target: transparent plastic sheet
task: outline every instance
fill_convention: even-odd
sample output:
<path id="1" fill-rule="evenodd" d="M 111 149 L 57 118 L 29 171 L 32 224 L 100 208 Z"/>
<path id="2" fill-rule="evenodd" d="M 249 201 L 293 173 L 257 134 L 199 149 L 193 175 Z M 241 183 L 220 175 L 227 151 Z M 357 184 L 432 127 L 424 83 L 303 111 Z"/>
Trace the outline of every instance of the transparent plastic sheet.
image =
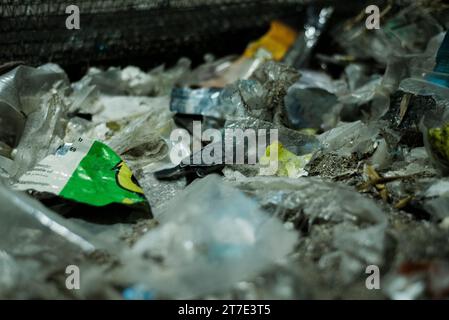
<path id="1" fill-rule="evenodd" d="M 144 191 L 146 197 L 151 205 L 151 210 L 154 217 L 158 219 L 165 209 L 178 195 L 187 185 L 187 179 L 183 177 L 173 181 L 162 181 L 157 179 L 154 175 L 154 171 L 158 170 L 161 168 L 169 168 L 172 166 L 168 163 L 164 166 L 163 164 L 159 165 L 149 165 L 139 170 L 136 170 L 135 176 Z"/>
<path id="2" fill-rule="evenodd" d="M 431 15 L 439 9 L 436 7 L 426 7 L 426 5 L 421 3 L 411 3 L 411 4 L 395 14 L 389 16 L 390 6 L 385 9 L 383 21 L 387 20 L 380 29 L 367 32 L 364 19 L 352 21 L 348 21 L 333 32 L 335 39 L 345 48 L 347 53 L 360 59 L 373 58 L 381 64 L 386 65 L 391 58 L 404 56 L 408 54 L 419 53 L 424 50 L 428 40 L 443 30 L 443 26 Z"/>
<path id="3" fill-rule="evenodd" d="M 232 116 L 242 117 L 247 116 L 255 117 L 265 121 L 272 121 L 276 123 L 282 123 L 285 111 L 283 99 L 287 92 L 287 90 L 299 77 L 299 73 L 294 69 L 285 65 L 272 61 L 268 61 L 261 65 L 252 75 L 249 80 L 241 80 L 224 88 L 218 99 L 219 105 L 228 116 L 227 118 L 232 118 Z"/>
<path id="4" fill-rule="evenodd" d="M 68 111 L 69 114 L 78 114 L 76 113 L 85 114 L 95 114 L 101 111 L 102 107 L 101 103 L 98 103 L 99 97 L 99 92 L 95 85 L 89 85 L 82 81 L 80 81 L 71 85 L 72 91 L 71 95 L 68 97 L 66 99 L 69 106 Z"/>
<path id="5" fill-rule="evenodd" d="M 368 68 L 366 65 L 359 63 L 350 63 L 349 65 L 345 67 L 344 73 L 346 77 L 348 89 L 351 91 L 355 91 L 358 87 L 359 88 L 368 82 L 369 82 L 370 78 L 367 74 L 368 74 Z"/>
<path id="6" fill-rule="evenodd" d="M 374 151 L 374 143 L 375 143 L 381 128 L 381 123 L 371 123 L 367 125 L 360 121 L 349 123 L 342 123 L 337 127 L 322 134 L 318 137 L 323 149 L 327 152 L 334 152 L 341 155 L 348 156 L 354 153 L 363 154 Z"/>
<path id="7" fill-rule="evenodd" d="M 2 287 L 0 298 L 28 299 L 43 298 L 61 298 L 61 293 L 50 279 L 54 274 L 62 274 L 69 265 L 77 265 L 89 255 L 99 250 L 109 251 L 113 248 L 117 253 L 124 249 L 124 245 L 118 240 L 118 236 L 123 232 L 118 225 L 110 226 L 103 226 L 76 219 L 66 219 L 51 211 L 38 202 L 22 192 L 12 191 L 0 178 L 0 202 L 2 206 L 0 213 L 0 283 Z"/>
<path id="8" fill-rule="evenodd" d="M 19 66 L 8 72 L 0 76 L 0 107 L 2 111 L 2 115 L 0 118 L 0 138 L 11 147 L 14 147 L 18 142 L 21 136 L 26 120 L 26 116 L 39 108 L 40 100 L 40 95 L 51 89 L 55 83 L 60 81 L 67 82 L 65 72 L 56 65 L 48 64 L 38 68 L 34 68 L 25 66 Z"/>
<path id="9" fill-rule="evenodd" d="M 280 125 L 273 124 L 272 122 L 265 121 L 252 117 L 248 116 L 244 118 L 238 118 L 226 121 L 225 125 L 225 129 L 242 129 L 240 130 L 253 129 L 255 130 L 264 129 L 268 132 L 271 129 L 277 129 L 279 141 L 290 151 L 298 155 L 302 155 L 311 153 L 319 147 L 319 141 L 314 135 L 307 135 Z"/>
<path id="10" fill-rule="evenodd" d="M 249 79 L 256 69 L 270 58 L 271 57 L 261 56 L 257 56 L 253 58 L 243 56 L 231 62 L 225 62 L 217 67 L 216 74 L 214 77 L 199 83 L 200 86 L 206 88 L 223 88 L 239 80 L 245 80 Z M 187 74 L 186 77 L 181 79 L 178 85 L 188 86 L 197 85 Z M 192 74 L 195 75 L 195 69 Z"/>
<path id="11" fill-rule="evenodd" d="M 318 178 L 309 177 L 305 178 L 291 179 L 278 177 L 245 177 L 240 175 L 236 177 L 229 171 L 225 171 L 225 175 L 231 184 L 248 194 L 254 197 L 262 207 L 284 220 L 289 221 L 296 225 L 304 214 L 309 224 L 313 224 L 317 220 L 323 220 L 334 223 L 338 223 L 346 221 L 361 225 L 366 224 L 376 224 L 385 223 L 386 219 L 384 214 L 373 201 L 366 199 L 362 196 L 349 188 L 339 184 L 324 181 Z M 314 197 L 313 194 L 320 194 L 320 197 Z"/>
<path id="12" fill-rule="evenodd" d="M 400 88 L 403 80 L 409 78 L 423 79 L 423 74 L 427 79 L 431 79 L 432 76 L 440 76 L 440 74 L 433 71 L 436 60 L 437 54 L 445 36 L 446 32 L 441 32 L 432 37 L 429 41 L 425 50 L 421 52 L 409 54 L 398 57 L 393 57 L 388 61 L 386 70 L 383 76 L 381 84 L 385 89 L 388 92 L 392 93 Z"/>
<path id="13" fill-rule="evenodd" d="M 344 283 L 350 283 L 356 279 L 365 272 L 367 266 L 371 265 L 380 266 L 385 265 L 385 254 L 387 243 L 386 231 L 387 226 L 386 222 L 380 224 L 361 229 L 355 228 L 351 226 L 343 225 L 337 226 L 334 230 L 334 234 L 335 248 L 339 251 L 334 255 L 324 256 L 320 262 L 338 257 L 339 261 L 339 273 Z"/>
<path id="14" fill-rule="evenodd" d="M 92 123 L 93 122 L 77 116 L 70 118 L 68 122 L 65 130 L 64 141 L 66 143 L 71 143 L 75 142 L 78 138 L 82 136 L 88 138 L 94 139 L 98 139 L 102 137 L 95 137 L 92 132 L 96 126 Z"/>
<path id="15" fill-rule="evenodd" d="M 151 165 L 156 170 L 162 168 L 172 167 L 177 166 L 168 159 L 170 151 L 174 144 L 170 139 L 170 134 L 175 127 L 166 97 L 161 98 L 151 98 L 158 99 L 155 103 L 150 103 L 147 112 L 132 120 L 122 127 L 109 139 L 105 142 L 113 149 L 117 151 L 130 166 L 134 170 L 138 170 Z"/>
<path id="16" fill-rule="evenodd" d="M 46 64 L 36 68 L 25 66 L 19 66 L 5 74 L 1 75 L 1 90 L 2 101 L 8 104 L 17 111 L 22 112 L 26 115 L 35 110 L 39 106 L 35 103 L 39 100 L 39 94 L 45 93 L 52 88 L 55 83 L 60 82 L 67 84 L 68 79 L 65 73 L 58 65 L 52 64 Z"/>
<path id="17" fill-rule="evenodd" d="M 256 199 L 261 207 L 298 229 L 313 233 L 313 227 L 316 223 L 335 224 L 333 236 L 334 249 L 321 258 L 320 263 L 324 268 L 328 268 L 330 264 L 338 265 L 338 274 L 345 283 L 351 283 L 363 272 L 367 264 L 383 265 L 384 261 L 384 252 L 387 241 L 385 235 L 387 224 L 387 217 L 376 203 L 345 186 L 334 183 L 326 182 L 316 178 L 306 178 L 290 179 L 282 178 L 244 177 L 225 170 L 225 175 L 233 185 Z M 317 193 L 320 197 L 314 197 Z"/>
<path id="18" fill-rule="evenodd" d="M 389 96 L 396 91 L 403 78 L 412 75 L 417 75 L 423 72 L 423 68 L 429 66 L 435 54 L 435 45 L 440 39 L 443 28 L 433 16 L 436 9 L 430 5 L 415 3 L 405 8 L 393 15 L 390 12 L 392 7 L 388 6 L 381 14 L 387 21 L 381 29 L 366 32 L 364 23 L 356 18 L 352 21 L 348 21 L 335 31 L 334 35 L 337 40 L 346 50 L 349 55 L 359 59 L 374 58 L 381 64 L 387 67 L 383 77 L 376 79 L 372 79 L 357 88 L 350 84 L 350 93 L 339 96 L 339 101 L 346 105 L 353 104 L 359 106 L 370 104 L 369 119 L 378 119 L 385 114 L 390 103 Z M 428 44 L 428 38 L 432 40 Z"/>
<path id="19" fill-rule="evenodd" d="M 266 272 L 261 276 L 251 281 L 242 281 L 236 284 L 231 292 L 226 294 L 214 295 L 211 298 L 226 299 L 240 299 L 244 300 L 267 299 L 283 299 L 287 300 L 292 299 L 311 299 L 313 296 L 311 292 L 313 290 L 306 283 L 308 279 L 303 275 L 303 270 L 299 271 L 297 268 L 286 266 L 282 264 L 278 264 L 271 269 L 271 271 Z"/>
<path id="20" fill-rule="evenodd" d="M 320 89 L 332 94 L 335 94 L 342 91 L 346 91 L 346 83 L 340 80 L 334 80 L 326 73 L 313 70 L 305 69 L 300 69 L 300 78 L 289 88 L 302 89 Z"/>
<path id="21" fill-rule="evenodd" d="M 388 109 L 390 101 L 390 95 L 391 91 L 387 87 L 383 86 L 382 81 L 381 77 L 370 81 L 361 87 L 352 92 L 339 96 L 339 102 L 348 105 L 355 105 L 359 107 L 370 102 L 369 119 L 378 119 L 385 114 Z"/>
<path id="22" fill-rule="evenodd" d="M 375 151 L 372 156 L 371 160 L 371 164 L 377 169 L 384 169 L 388 167 L 392 162 L 393 157 L 390 151 L 388 144 L 385 139 L 380 139 Z"/>
<path id="23" fill-rule="evenodd" d="M 389 172 L 386 172 L 385 176 L 400 176 L 417 175 L 421 174 L 424 176 L 429 176 L 429 177 L 437 175 L 437 171 L 432 164 L 424 147 L 420 147 L 409 150 L 404 150 L 403 153 L 404 157 L 403 161 L 397 161 L 391 164 Z M 401 183 L 399 182 L 391 182 L 390 187 L 396 183 Z"/>
<path id="24" fill-rule="evenodd" d="M 11 190 L 0 180 L 0 202 L 2 206 L 0 213 L 0 282 L 2 286 L 0 297 L 4 298 L 11 297 L 26 299 L 40 297 L 51 296 L 51 284 L 44 285 L 46 277 L 57 270 L 64 270 L 66 266 L 74 263 L 83 253 L 92 252 L 100 242 L 93 240 L 94 236 L 87 234 L 80 228 L 51 212 L 38 202 L 23 194 Z"/>
<path id="25" fill-rule="evenodd" d="M 435 67 L 437 54 L 440 47 L 447 32 L 445 31 L 441 32 L 430 39 L 427 45 L 426 50 L 422 53 L 405 57 L 408 62 L 408 67 L 410 71 L 409 77 L 416 78 L 422 77 L 423 73 L 431 72 Z"/>
<path id="26" fill-rule="evenodd" d="M 98 103 L 103 107 L 100 111 L 95 113 L 92 118 L 92 122 L 97 123 L 108 122 L 125 123 L 153 112 L 162 108 L 162 106 L 168 109 L 169 101 L 168 96 L 154 97 L 126 96 L 111 96 L 101 95 L 98 100 Z"/>
<path id="27" fill-rule="evenodd" d="M 68 87 L 68 80 L 63 70 L 56 65 L 49 64 L 36 68 L 20 66 L 1 76 L 0 96 L 2 100 L 1 106 L 9 107 L 10 111 L 3 114 L 0 121 L 10 121 L 9 116 L 14 111 L 17 119 L 20 123 L 13 129 L 7 126 L 10 134 L 14 132 L 16 142 L 12 146 L 17 146 L 11 155 L 17 168 L 16 177 L 32 167 L 36 162 L 40 160 L 59 145 L 63 136 L 64 121 L 60 121 L 65 115 L 66 107 L 62 99 L 63 93 Z"/>
<path id="28" fill-rule="evenodd" d="M 9 178 L 13 176 L 17 173 L 17 167 L 13 160 L 10 159 L 6 157 L 0 156 L 0 178 Z"/>
<path id="29" fill-rule="evenodd" d="M 0 293 L 0 297 L 5 298 L 8 294 L 14 290 L 19 287 L 20 279 L 21 278 L 20 269 L 16 262 L 14 258 L 10 256 L 7 252 L 0 250 L 0 285 L 2 289 L 2 293 Z"/>
<path id="30" fill-rule="evenodd" d="M 424 207 L 432 216 L 436 220 L 441 220 L 449 217 L 449 182 L 445 179 L 441 179 L 437 181 L 432 183 L 423 192 L 423 197 L 425 198 Z"/>
<path id="31" fill-rule="evenodd" d="M 12 190 L 0 180 L 2 210 L 1 215 L 2 239 L 1 248 L 15 254 L 36 254 L 47 250 L 46 246 L 62 246 L 73 247 L 77 250 L 89 252 L 95 249 L 97 245 L 101 246 L 101 242 L 97 243 L 87 234 L 83 234 L 83 231 L 65 219 L 52 212 L 37 201 L 22 193 Z M 17 236 L 24 236 L 23 243 L 19 247 L 17 244 Z M 40 245 L 28 246 L 26 245 L 34 242 Z M 57 254 L 58 250 L 53 251 Z M 17 231 L 13 226 L 17 227 Z"/>
<path id="32" fill-rule="evenodd" d="M 284 98 L 287 93 L 288 88 L 299 79 L 300 75 L 299 72 L 282 64 L 270 61 L 265 63 L 255 71 L 251 78 L 260 83 L 263 87 L 264 92 L 263 95 L 263 106 L 269 114 L 266 115 L 262 112 L 257 111 L 254 113 L 252 106 L 248 105 L 250 115 L 259 114 L 258 118 L 280 124 L 285 122 L 286 124 Z M 254 109 L 258 110 L 256 106 Z"/>
<path id="33" fill-rule="evenodd" d="M 278 220 L 267 215 L 258 209 L 256 203 L 225 183 L 217 175 L 209 175 L 203 179 L 196 181 L 184 190 L 166 209 L 160 218 L 161 225 L 140 239 L 133 247 L 130 252 L 124 253 L 123 257 L 128 263 L 115 276 L 123 281 L 145 287 L 154 297 L 179 298 L 192 298 L 209 293 L 219 292 L 229 288 L 238 281 L 253 276 L 276 261 L 285 257 L 292 249 L 297 237 L 294 232 L 286 230 Z M 163 266 L 153 260 L 157 257 L 163 261 Z M 193 197 L 196 201 L 190 201 Z"/>
<path id="34" fill-rule="evenodd" d="M 32 168 L 36 164 L 46 156 L 55 152 L 62 143 L 65 132 L 65 127 L 66 123 L 64 120 L 67 107 L 64 103 L 61 96 L 57 91 L 45 93 L 41 98 L 41 103 L 38 109 L 28 114 L 27 119 L 20 142 L 13 153 L 13 157 L 18 169 L 16 179 L 25 172 Z"/>
<path id="35" fill-rule="evenodd" d="M 94 85 L 98 89 L 100 93 L 110 95 L 124 95 L 147 96 L 159 96 L 169 94 L 174 84 L 182 79 L 190 70 L 190 61 L 185 58 L 178 60 L 178 64 L 171 68 L 166 70 L 164 66 L 157 67 L 148 72 L 143 72 L 140 68 L 133 66 L 129 66 L 123 69 L 111 67 L 105 71 L 95 68 L 91 68 L 85 76 L 79 82 L 88 85 Z"/>
<path id="36" fill-rule="evenodd" d="M 240 80 L 225 87 L 218 98 L 219 100 L 218 105 L 221 111 L 222 110 L 230 116 L 243 116 L 248 112 L 245 108 L 246 105 L 251 105 L 253 110 L 259 112 L 255 114 L 258 117 L 263 111 L 263 102 L 262 102 L 264 91 L 262 86 L 257 81 L 251 80 Z"/>
<path id="37" fill-rule="evenodd" d="M 228 76 L 231 71 L 235 66 L 238 56 L 232 55 L 217 59 L 211 55 L 206 55 L 204 58 L 205 62 L 191 71 L 192 72 L 187 73 L 179 80 L 178 84 L 185 87 L 192 86 L 200 86 L 207 87 L 212 86 L 212 87 L 216 86 L 220 87 L 222 85 L 218 85 L 220 79 L 224 79 Z M 234 81 L 229 81 L 230 83 Z"/>
<path id="38" fill-rule="evenodd" d="M 297 129 L 302 128 L 322 128 L 327 113 L 332 113 L 332 108 L 338 103 L 336 94 L 345 90 L 345 84 L 341 81 L 334 81 L 326 74 L 308 70 L 301 70 L 301 76 L 298 81 L 288 88 L 287 94 L 284 99 L 286 111 L 287 119 L 289 127 Z"/>
<path id="39" fill-rule="evenodd" d="M 411 63 L 411 75 L 400 82 L 399 89 L 408 92 L 419 95 L 427 96 L 431 96 L 436 100 L 438 104 L 448 107 L 447 101 L 449 96 L 447 85 L 446 86 L 444 80 L 449 78 L 449 71 L 446 66 L 448 57 L 447 47 L 449 43 L 449 38 L 447 31 L 439 34 L 430 40 L 426 51 L 422 56 Z"/>
<path id="40" fill-rule="evenodd" d="M 436 100 L 437 104 L 445 107 L 449 107 L 448 99 L 449 95 L 449 89 L 445 87 L 436 85 L 421 78 L 407 78 L 402 80 L 399 87 L 400 90 L 418 95 L 428 96 L 432 96 Z"/>
<path id="41" fill-rule="evenodd" d="M 299 78 L 299 74 L 295 69 L 274 61 L 267 61 L 262 63 L 254 70 L 249 78 L 245 80 L 245 77 L 221 89 L 213 88 L 202 88 L 193 90 L 188 88 L 176 88 L 172 91 L 171 110 L 180 113 L 202 115 L 223 119 L 229 119 L 235 117 L 252 116 L 267 121 L 273 121 L 277 123 L 287 122 L 284 118 L 286 117 L 283 99 L 287 92 L 287 89 Z"/>

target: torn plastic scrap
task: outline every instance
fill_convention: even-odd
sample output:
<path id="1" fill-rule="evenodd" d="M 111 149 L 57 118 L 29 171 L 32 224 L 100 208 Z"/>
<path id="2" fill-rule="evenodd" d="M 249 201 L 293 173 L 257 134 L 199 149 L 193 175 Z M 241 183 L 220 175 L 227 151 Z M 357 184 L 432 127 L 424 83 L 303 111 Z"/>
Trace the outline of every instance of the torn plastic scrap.
<path id="1" fill-rule="evenodd" d="M 317 220 L 324 220 L 334 223 L 338 223 L 346 221 L 356 224 L 382 224 L 386 222 L 386 217 L 384 213 L 373 200 L 366 198 L 350 188 L 340 184 L 326 181 L 312 177 L 301 177 L 297 179 L 292 179 L 281 177 L 228 177 L 229 183 L 246 193 L 254 197 L 257 202 L 264 208 L 272 207 L 277 215 L 282 216 L 289 212 L 296 212 L 307 217 L 309 224 L 313 224 Z"/>
<path id="2" fill-rule="evenodd" d="M 0 237 L 3 241 L 0 241 L 0 248 L 13 253 L 21 249 L 17 245 L 17 234 L 21 228 L 41 230 L 41 244 L 46 243 L 50 245 L 54 242 L 53 248 L 63 244 L 62 240 L 64 239 L 82 250 L 89 252 L 95 250 L 97 243 L 89 239 L 91 237 L 65 219 L 50 211 L 37 201 L 26 195 L 15 191 L 6 186 L 0 180 L 0 202 L 2 206 L 0 213 Z"/>
<path id="3" fill-rule="evenodd" d="M 297 238 L 295 232 L 286 230 L 280 221 L 262 212 L 254 201 L 248 198 L 244 194 L 228 185 L 218 175 L 209 175 L 203 179 L 197 180 L 190 185 L 164 209 L 164 213 L 160 216 L 161 226 L 151 231 L 138 241 L 130 252 L 125 252 L 123 257 L 128 263 L 120 273 L 127 281 L 141 284 L 158 296 L 181 298 L 193 297 L 211 292 L 217 292 L 229 288 L 238 281 L 255 274 L 278 260 L 283 258 L 292 250 Z M 158 257 L 163 260 L 163 265 L 154 263 L 150 257 Z M 203 280 L 198 282 L 198 277 Z"/>
<path id="4" fill-rule="evenodd" d="M 55 155 L 50 155 L 44 159 L 32 170 L 24 174 L 13 187 L 18 190 L 34 190 L 40 192 L 48 192 L 72 200 L 94 206 L 103 206 L 113 203 L 129 205 L 148 205 L 142 190 L 134 178 L 130 169 L 112 149 L 100 142 L 80 138 L 73 144 L 60 147 Z"/>
<path id="5" fill-rule="evenodd" d="M 7 73 L 0 76 L 0 108 L 2 112 L 0 116 L 0 139 L 11 147 L 15 147 L 19 143 L 17 149 L 12 154 L 17 166 L 19 175 L 31 167 L 45 156 L 53 142 L 57 141 L 58 131 L 62 125 L 58 121 L 64 108 L 62 101 L 56 102 L 49 90 L 56 88 L 68 88 L 68 79 L 64 72 L 58 65 L 47 64 L 36 68 L 20 66 Z"/>

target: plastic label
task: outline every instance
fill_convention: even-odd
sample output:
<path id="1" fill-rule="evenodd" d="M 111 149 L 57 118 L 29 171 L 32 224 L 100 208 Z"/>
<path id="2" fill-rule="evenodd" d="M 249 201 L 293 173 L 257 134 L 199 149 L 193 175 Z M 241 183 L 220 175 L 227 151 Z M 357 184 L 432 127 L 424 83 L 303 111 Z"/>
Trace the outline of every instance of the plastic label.
<path id="1" fill-rule="evenodd" d="M 13 187 L 18 190 L 35 190 L 39 192 L 49 192 L 71 200 L 95 206 L 103 206 L 114 203 L 119 203 L 129 205 L 146 202 L 143 191 L 132 174 L 131 170 L 111 148 L 101 142 L 81 138 L 71 145 L 67 144 L 59 148 L 55 155 L 48 156 L 44 159 L 30 171 L 24 174 Z"/>

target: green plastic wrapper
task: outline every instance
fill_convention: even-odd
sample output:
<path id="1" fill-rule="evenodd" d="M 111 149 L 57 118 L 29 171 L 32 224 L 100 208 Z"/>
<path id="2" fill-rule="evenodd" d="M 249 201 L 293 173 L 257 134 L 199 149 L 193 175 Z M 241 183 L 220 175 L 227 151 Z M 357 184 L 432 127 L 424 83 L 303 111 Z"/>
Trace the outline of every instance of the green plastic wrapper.
<path id="1" fill-rule="evenodd" d="M 94 206 L 104 206 L 112 204 L 135 205 L 149 205 L 141 188 L 129 168 L 119 156 L 108 146 L 98 141 L 79 138 L 76 143 L 64 145 L 58 149 L 55 155 L 48 156 L 40 162 L 31 170 L 23 175 L 13 187 L 18 190 L 31 190 L 45 193 L 51 193 L 70 200 Z"/>

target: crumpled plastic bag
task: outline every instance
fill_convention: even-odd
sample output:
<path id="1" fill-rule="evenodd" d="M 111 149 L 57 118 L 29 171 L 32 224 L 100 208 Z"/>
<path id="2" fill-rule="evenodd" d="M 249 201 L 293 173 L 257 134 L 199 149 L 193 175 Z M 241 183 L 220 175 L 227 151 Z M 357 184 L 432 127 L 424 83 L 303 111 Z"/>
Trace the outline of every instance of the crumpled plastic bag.
<path id="1" fill-rule="evenodd" d="M 59 66 L 52 64 L 48 64 L 37 68 L 20 66 L 5 74 L 0 77 L 0 107 L 4 108 L 8 107 L 10 111 L 5 111 L 0 118 L 1 122 L 11 120 L 10 116 L 15 113 L 14 120 L 15 125 L 14 129 L 8 126 L 6 128 L 10 134 L 14 132 L 15 140 L 11 146 L 16 148 L 11 154 L 17 168 L 16 178 L 32 167 L 40 160 L 58 147 L 64 134 L 65 121 L 63 121 L 67 108 L 63 100 L 64 95 L 69 86 L 67 76 Z M 2 133 L 0 137 L 3 141 Z"/>
<path id="2" fill-rule="evenodd" d="M 110 95 L 125 95 L 148 96 L 157 96 L 169 94 L 172 88 L 177 81 L 181 80 L 190 69 L 190 61 L 185 58 L 179 60 L 176 66 L 166 70 L 164 66 L 157 67 L 147 73 L 134 66 L 129 66 L 123 69 L 112 67 L 105 71 L 95 68 L 91 68 L 85 76 L 80 81 L 87 85 L 95 85 L 100 93 Z"/>
<path id="3" fill-rule="evenodd" d="M 113 276 L 126 282 L 142 285 L 156 297 L 183 298 L 192 298 L 209 293 L 225 290 L 238 281 L 252 276 L 288 254 L 296 241 L 296 234 L 285 229 L 277 219 L 269 216 L 260 210 L 255 202 L 225 183 L 217 175 L 210 175 L 189 185 L 166 209 L 160 218 L 161 225 L 147 234 L 134 245 L 130 252 L 124 253 L 123 258 L 127 262 L 122 271 Z"/>

